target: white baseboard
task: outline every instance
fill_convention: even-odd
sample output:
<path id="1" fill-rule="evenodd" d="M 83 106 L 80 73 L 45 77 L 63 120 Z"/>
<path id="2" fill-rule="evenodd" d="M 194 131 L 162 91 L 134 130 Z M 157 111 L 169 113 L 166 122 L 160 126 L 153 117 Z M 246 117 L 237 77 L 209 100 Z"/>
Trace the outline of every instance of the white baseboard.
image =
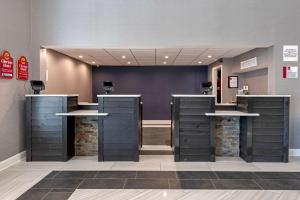
<path id="1" fill-rule="evenodd" d="M 289 149 L 289 156 L 300 156 L 300 149 Z"/>
<path id="2" fill-rule="evenodd" d="M 1 171 L 8 168 L 9 167 L 15 164 L 24 160 L 25 160 L 26 152 L 27 151 L 22 151 L 24 152 L 21 152 L 15 155 L 4 160 L 0 162 L 0 171 Z"/>

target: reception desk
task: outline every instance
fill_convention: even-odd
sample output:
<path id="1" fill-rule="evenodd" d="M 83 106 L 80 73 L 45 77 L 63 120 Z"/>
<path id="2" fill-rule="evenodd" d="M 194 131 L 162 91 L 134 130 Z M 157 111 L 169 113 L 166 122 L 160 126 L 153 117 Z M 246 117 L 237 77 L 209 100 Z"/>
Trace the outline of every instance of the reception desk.
<path id="1" fill-rule="evenodd" d="M 237 105 L 231 110 L 228 109 L 216 110 L 215 101 L 215 96 L 207 95 L 172 95 L 172 128 L 173 138 L 172 138 L 175 161 L 215 161 L 216 153 L 216 148 L 220 148 L 216 140 L 216 121 L 219 129 L 222 124 L 220 121 L 230 122 L 231 121 L 237 121 L 237 126 L 229 127 L 230 129 L 236 129 L 237 133 L 237 141 L 233 143 L 238 147 L 238 155 L 247 162 L 288 162 L 289 124 L 289 110 L 290 96 L 286 95 L 237 95 Z M 221 140 L 232 139 L 231 135 L 230 138 L 223 137 Z M 221 130 L 228 129 L 228 123 L 225 123 L 227 127 Z M 221 132 L 219 134 L 226 134 Z"/>
<path id="2" fill-rule="evenodd" d="M 102 95 L 98 96 L 100 104 L 78 103 L 78 95 L 26 95 L 26 122 L 27 126 L 26 135 L 26 161 L 66 161 L 75 155 L 75 148 L 74 144 L 75 134 L 75 121 L 76 117 L 95 117 L 98 122 L 98 161 L 109 161 L 114 160 L 121 161 L 125 160 L 130 161 L 139 161 L 140 135 L 140 124 L 141 120 L 140 111 L 140 95 Z"/>
<path id="3" fill-rule="evenodd" d="M 241 127 L 240 141 L 242 146 L 240 150 L 240 156 L 248 162 L 288 162 L 289 154 L 289 115 L 290 95 L 237 95 L 237 110 L 245 112 L 252 112 L 259 113 L 260 116 L 247 121 L 243 119 L 240 121 Z"/>
<path id="4" fill-rule="evenodd" d="M 141 95 L 98 95 L 99 111 L 101 113 L 109 113 L 109 117 L 99 119 L 99 129 L 103 131 L 100 137 L 98 137 L 98 153 L 99 161 L 139 161 L 139 157 L 141 136 L 141 127 L 142 119 L 140 107 L 141 103 Z"/>
<path id="5" fill-rule="evenodd" d="M 66 161 L 74 156 L 74 127 L 75 123 L 74 118 L 61 117 L 55 114 L 58 113 L 69 113 L 77 110 L 78 103 L 78 95 L 26 95 L 26 129 L 27 127 L 26 136 L 26 161 Z"/>
<path id="6" fill-rule="evenodd" d="M 175 161 L 215 161 L 215 137 L 214 128 L 215 124 L 213 120 L 205 115 L 205 113 L 211 113 L 215 112 L 215 96 L 211 95 L 172 95 L 172 145 Z"/>

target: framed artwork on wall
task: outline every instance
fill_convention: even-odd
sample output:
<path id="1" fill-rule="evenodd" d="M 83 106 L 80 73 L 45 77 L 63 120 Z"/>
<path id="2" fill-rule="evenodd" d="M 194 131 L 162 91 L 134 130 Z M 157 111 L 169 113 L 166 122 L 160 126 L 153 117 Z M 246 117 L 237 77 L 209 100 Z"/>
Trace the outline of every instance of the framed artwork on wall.
<path id="1" fill-rule="evenodd" d="M 228 76 L 228 88 L 238 88 L 238 76 Z"/>

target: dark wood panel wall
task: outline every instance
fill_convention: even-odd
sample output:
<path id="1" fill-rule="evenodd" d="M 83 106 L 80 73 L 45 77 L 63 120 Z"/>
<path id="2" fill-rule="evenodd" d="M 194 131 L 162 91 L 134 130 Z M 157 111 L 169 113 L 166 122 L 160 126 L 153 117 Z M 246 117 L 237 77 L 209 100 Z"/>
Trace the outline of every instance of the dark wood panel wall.
<path id="1" fill-rule="evenodd" d="M 205 116 L 205 113 L 210 113 L 215 112 L 215 97 L 173 97 L 172 100 L 172 146 L 175 158 L 175 161 L 215 161 L 215 126 L 214 119 L 209 117 Z"/>
<path id="2" fill-rule="evenodd" d="M 241 118 L 240 152 L 240 156 L 249 162 L 284 162 L 288 162 L 289 138 L 289 109 L 290 99 L 287 97 L 237 97 L 238 102 L 237 109 L 241 111 L 252 113 L 260 113 L 260 117 L 254 117 L 248 120 Z"/>
<path id="3" fill-rule="evenodd" d="M 28 161 L 67 161 L 70 157 L 74 156 L 74 117 L 64 117 L 54 115 L 57 113 L 69 112 L 77 109 L 77 97 L 55 96 L 30 96 L 26 98 L 26 125 L 27 123 L 26 140 L 27 152 L 26 159 Z"/>
<path id="4" fill-rule="evenodd" d="M 141 132 L 141 118 L 140 105 L 141 97 L 98 97 L 99 108 L 99 112 L 109 113 L 108 117 L 99 119 L 99 148 L 98 161 L 139 161 L 140 142 Z"/>

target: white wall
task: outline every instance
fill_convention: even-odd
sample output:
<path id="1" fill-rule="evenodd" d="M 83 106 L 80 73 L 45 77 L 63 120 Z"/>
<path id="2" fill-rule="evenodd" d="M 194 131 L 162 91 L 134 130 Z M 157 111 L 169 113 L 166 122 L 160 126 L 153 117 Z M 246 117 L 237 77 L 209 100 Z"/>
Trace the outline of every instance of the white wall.
<path id="1" fill-rule="evenodd" d="M 50 49 L 42 49 L 40 54 L 44 57 L 41 60 L 42 69 L 41 70 L 41 76 L 45 79 L 46 74 L 46 70 L 48 70 L 48 81 L 45 81 L 46 90 L 42 93 L 53 94 L 79 94 L 79 101 L 84 102 L 92 102 L 92 66 L 79 61 L 57 52 Z"/>
<path id="2" fill-rule="evenodd" d="M 20 152 L 25 150 L 25 129 L 24 115 L 25 111 L 24 102 L 26 90 L 25 89 L 26 86 L 24 81 L 18 81 L 15 77 L 11 80 L 0 79 L 0 161 L 1 161 Z M 15 60 L 21 55 L 25 55 L 30 59 L 30 0 L 0 0 L 0 15 L 0 51 L 7 50 L 11 53 Z M 37 69 L 30 60 L 30 71 Z"/>

